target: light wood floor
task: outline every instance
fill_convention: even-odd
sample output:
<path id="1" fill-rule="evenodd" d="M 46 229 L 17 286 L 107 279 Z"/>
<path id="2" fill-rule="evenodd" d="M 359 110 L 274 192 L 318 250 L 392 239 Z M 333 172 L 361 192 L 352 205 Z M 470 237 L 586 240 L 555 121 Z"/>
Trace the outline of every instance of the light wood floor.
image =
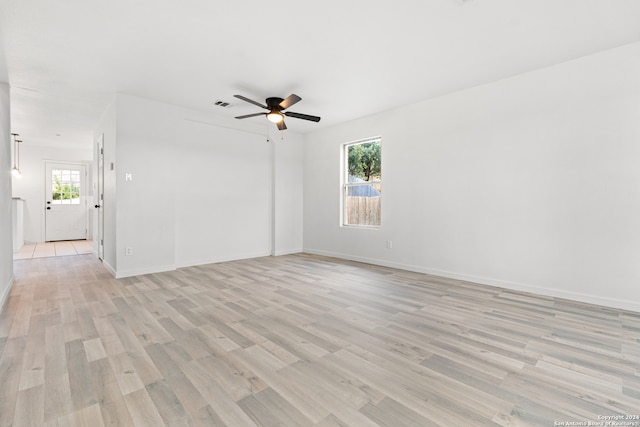
<path id="1" fill-rule="evenodd" d="M 114 280 L 92 255 L 16 261 L 16 283 L 0 319 L 0 426 L 326 426 L 553 426 L 556 421 L 598 421 L 599 416 L 640 414 L 640 314 L 547 298 L 414 273 L 308 255 L 261 258 L 186 268 L 171 272 Z"/>

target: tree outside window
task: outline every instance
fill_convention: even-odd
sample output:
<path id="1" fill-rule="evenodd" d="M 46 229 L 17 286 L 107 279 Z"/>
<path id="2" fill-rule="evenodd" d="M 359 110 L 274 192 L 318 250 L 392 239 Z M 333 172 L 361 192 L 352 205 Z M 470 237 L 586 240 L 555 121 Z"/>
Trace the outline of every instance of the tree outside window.
<path id="1" fill-rule="evenodd" d="M 53 169 L 52 172 L 52 204 L 80 204 L 80 171 L 64 170 Z"/>
<path id="2" fill-rule="evenodd" d="M 343 180 L 343 225 L 348 225 L 377 227 L 381 226 L 381 198 L 382 194 L 381 167 L 381 138 L 376 138 L 343 145 L 345 163 L 345 168 Z"/>

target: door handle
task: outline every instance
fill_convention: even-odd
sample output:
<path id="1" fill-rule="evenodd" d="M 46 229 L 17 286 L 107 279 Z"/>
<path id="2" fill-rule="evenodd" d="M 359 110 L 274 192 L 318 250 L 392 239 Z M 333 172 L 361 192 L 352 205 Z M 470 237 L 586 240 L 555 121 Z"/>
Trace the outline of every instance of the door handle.
<path id="1" fill-rule="evenodd" d="M 52 208 L 49 206 L 47 206 L 46 209 L 49 210 Z"/>
<path id="2" fill-rule="evenodd" d="M 50 204 L 51 204 L 51 201 L 48 201 L 45 203 Z"/>
<path id="3" fill-rule="evenodd" d="M 93 207 L 98 208 L 102 207 L 101 206 L 97 204 Z"/>

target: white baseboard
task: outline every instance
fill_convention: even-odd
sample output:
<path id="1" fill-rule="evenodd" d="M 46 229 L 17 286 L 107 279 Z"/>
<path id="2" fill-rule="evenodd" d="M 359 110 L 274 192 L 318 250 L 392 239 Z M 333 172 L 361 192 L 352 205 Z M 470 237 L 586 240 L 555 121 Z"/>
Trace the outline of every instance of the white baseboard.
<path id="1" fill-rule="evenodd" d="M 565 299 L 585 303 L 638 312 L 640 312 L 640 302 L 628 301 L 604 296 L 585 294 L 581 293 L 535 286 L 525 284 L 478 276 L 423 267 L 377 259 L 354 256 L 347 254 L 305 248 L 303 252 L 313 254 L 338 258 L 410 271 L 421 273 L 485 285 L 498 287 L 506 289 Z"/>
<path id="2" fill-rule="evenodd" d="M 171 265 L 157 266 L 125 270 L 117 270 L 115 276 L 116 280 L 117 279 L 134 276 L 156 273 L 176 270 L 176 266 L 172 263 Z"/>
<path id="3" fill-rule="evenodd" d="M 254 253 L 248 253 L 229 255 L 213 257 L 208 257 L 188 260 L 184 260 L 176 264 L 176 268 L 181 268 L 202 265 L 224 262 L 233 261 L 242 259 L 246 259 L 270 256 L 270 252 L 256 252 Z"/>
<path id="4" fill-rule="evenodd" d="M 116 270 L 107 262 L 103 260 L 103 264 L 108 271 L 116 278 L 122 278 L 140 275 L 171 271 L 180 268 L 224 262 L 246 259 L 270 256 L 270 252 L 254 252 L 252 253 L 246 253 L 212 257 L 206 257 L 188 260 L 184 260 L 175 264 L 160 266 L 156 266 L 138 269 L 120 270 Z M 296 250 L 287 253 L 298 253 L 302 250 Z M 283 255 L 286 253 L 278 254 L 279 255 Z"/>
<path id="5" fill-rule="evenodd" d="M 1 314 L 3 310 L 7 301 L 8 301 L 10 293 L 12 289 L 15 279 L 14 275 L 12 274 L 4 288 L 5 290 L 0 297 L 0 312 Z"/>
<path id="6" fill-rule="evenodd" d="M 303 252 L 302 248 L 297 248 L 295 249 L 288 249 L 275 251 L 273 255 L 276 256 L 280 256 L 294 254 Z"/>
<path id="7" fill-rule="evenodd" d="M 114 279 L 117 276 L 116 271 L 106 260 L 102 260 L 102 263 L 105 268 L 114 276 Z"/>

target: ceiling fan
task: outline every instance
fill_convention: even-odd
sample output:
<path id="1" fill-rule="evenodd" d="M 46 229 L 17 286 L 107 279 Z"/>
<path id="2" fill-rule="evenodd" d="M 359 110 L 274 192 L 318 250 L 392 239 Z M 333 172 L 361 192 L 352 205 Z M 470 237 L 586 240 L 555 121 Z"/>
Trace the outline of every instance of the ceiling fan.
<path id="1" fill-rule="evenodd" d="M 301 100 L 301 98 L 294 94 L 292 94 L 285 99 L 276 97 L 270 97 L 265 100 L 266 106 L 260 103 L 252 100 L 241 95 L 233 95 L 237 98 L 265 109 L 270 111 L 265 113 L 257 113 L 234 117 L 237 119 L 243 119 L 262 115 L 266 116 L 268 120 L 276 124 L 279 130 L 285 130 L 287 127 L 284 122 L 284 116 L 317 122 L 319 122 L 321 117 L 287 111 L 284 111 Z"/>

